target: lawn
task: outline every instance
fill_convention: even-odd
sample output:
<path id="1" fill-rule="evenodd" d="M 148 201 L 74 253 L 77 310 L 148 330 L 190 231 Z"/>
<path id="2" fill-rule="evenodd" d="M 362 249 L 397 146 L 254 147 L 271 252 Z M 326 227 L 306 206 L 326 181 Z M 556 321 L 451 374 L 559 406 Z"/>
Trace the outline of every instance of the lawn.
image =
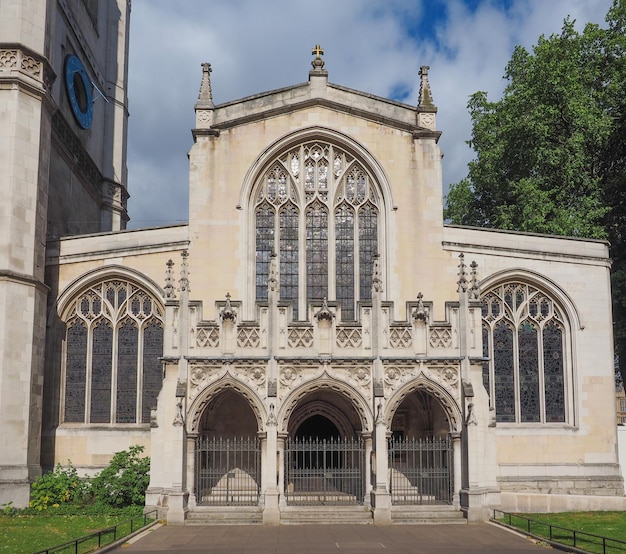
<path id="1" fill-rule="evenodd" d="M 128 522 L 117 529 L 117 539 L 130 533 L 130 514 L 126 513 L 111 515 L 48 515 L 0 516 L 0 553 L 15 554 L 30 554 L 107 528 L 123 522 Z M 81 545 L 80 553 L 93 551 L 98 544 L 97 537 Z M 110 533 L 102 537 L 102 545 L 111 543 L 114 539 L 113 534 Z M 136 516 L 133 525 L 133 531 L 143 525 L 143 519 Z"/>
<path id="2" fill-rule="evenodd" d="M 616 511 L 608 511 L 606 512 L 581 512 L 526 514 L 513 515 L 510 524 L 528 532 L 528 519 L 532 520 L 530 524 L 530 533 L 541 537 L 550 538 L 549 525 L 576 530 L 576 547 L 595 553 L 604 553 L 602 540 L 578 534 L 587 533 L 626 542 L 626 512 Z M 573 532 L 560 529 L 556 529 L 552 527 L 552 540 L 567 545 L 574 545 Z M 606 553 L 626 553 L 626 545 L 606 540 Z M 508 516 L 503 520 L 508 524 Z"/>

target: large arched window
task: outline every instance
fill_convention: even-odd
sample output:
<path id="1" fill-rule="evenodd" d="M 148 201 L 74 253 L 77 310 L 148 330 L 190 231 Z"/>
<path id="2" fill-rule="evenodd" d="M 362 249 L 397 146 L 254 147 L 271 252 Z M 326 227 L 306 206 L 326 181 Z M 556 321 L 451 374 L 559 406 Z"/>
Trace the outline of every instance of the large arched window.
<path id="1" fill-rule="evenodd" d="M 483 354 L 490 360 L 483 365 L 483 380 L 492 400 L 497 422 L 524 423 L 566 422 L 566 386 L 565 373 L 567 365 L 566 328 L 563 311 L 550 296 L 532 285 L 520 282 L 511 282 L 493 287 L 482 296 L 483 336 Z"/>
<path id="2" fill-rule="evenodd" d="M 161 305 L 151 294 L 128 281 L 112 279 L 92 285 L 73 300 L 66 312 L 66 331 L 62 420 L 66 422 L 83 423 L 149 423 L 150 411 L 156 404 L 156 399 L 162 383 L 162 371 L 159 359 L 163 351 L 163 313 Z"/>
<path id="3" fill-rule="evenodd" d="M 336 145 L 320 141 L 311 141 L 292 148 L 271 162 L 256 183 L 252 199 L 254 212 L 256 301 L 267 301 L 267 283 L 272 252 L 277 252 L 280 281 L 280 299 L 292 303 L 294 319 L 298 319 L 309 301 L 327 299 L 337 301 L 341 308 L 342 320 L 347 321 L 356 319 L 356 301 L 368 301 L 371 297 L 373 260 L 379 249 L 380 217 L 381 203 L 373 177 L 355 157 Z"/>

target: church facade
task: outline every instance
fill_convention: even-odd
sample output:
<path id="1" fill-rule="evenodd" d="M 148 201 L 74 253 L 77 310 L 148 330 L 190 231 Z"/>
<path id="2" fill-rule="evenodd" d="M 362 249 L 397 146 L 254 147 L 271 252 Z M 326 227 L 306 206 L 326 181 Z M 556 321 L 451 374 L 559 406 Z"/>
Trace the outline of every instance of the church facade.
<path id="1" fill-rule="evenodd" d="M 0 273 L 3 306 L 0 420 L 12 434 L 0 458 L 0 502 L 27 503 L 29 481 L 41 471 L 68 460 L 83 474 L 102 469 L 115 452 L 139 443 L 151 457 L 151 479 L 145 503 L 174 525 L 199 517 L 272 523 L 300 521 L 321 510 L 357 521 L 381 523 L 422 520 L 426 511 L 462 515 L 472 522 L 486 519 L 491 508 L 527 511 L 623 508 L 624 489 L 617 456 L 608 246 L 605 242 L 456 227 L 443 224 L 440 135 L 426 67 L 421 67 L 419 103 L 416 107 L 330 83 L 318 45 L 305 83 L 217 105 L 213 102 L 210 64 L 203 64 L 189 164 L 189 224 L 125 231 L 125 157 L 100 159 L 93 183 L 83 186 L 96 201 L 78 200 L 71 207 L 98 206 L 98 225 L 63 228 L 74 216 L 53 217 L 45 250 L 34 248 L 40 262 L 18 271 L 19 252 L 10 253 Z M 99 160 L 95 152 L 125 152 L 125 45 L 109 43 L 98 55 L 117 53 L 117 73 L 101 83 L 105 96 L 110 79 L 120 97 L 108 111 L 83 101 L 101 59 L 79 41 L 94 15 L 126 25 L 127 3 L 56 2 L 58 20 L 49 13 L 40 20 L 57 21 L 66 47 L 34 59 L 68 73 L 65 89 L 23 83 L 16 87 L 48 118 L 59 116 L 72 133 L 31 145 L 32 161 L 52 168 L 30 184 L 33 216 L 13 225 L 30 229 L 32 245 L 44 244 L 34 213 L 62 213 L 63 185 L 88 175 L 78 160 Z M 0 79 L 32 79 L 2 66 Z M 101 123 L 118 134 L 89 131 Z M 90 143 L 103 137 L 112 139 L 104 149 Z M 56 179 L 72 168 L 77 178 Z M 60 24 L 79 21 L 70 32 Z M 48 182 L 56 200 L 47 200 Z M 74 157 L 61 148 L 75 147 Z"/>

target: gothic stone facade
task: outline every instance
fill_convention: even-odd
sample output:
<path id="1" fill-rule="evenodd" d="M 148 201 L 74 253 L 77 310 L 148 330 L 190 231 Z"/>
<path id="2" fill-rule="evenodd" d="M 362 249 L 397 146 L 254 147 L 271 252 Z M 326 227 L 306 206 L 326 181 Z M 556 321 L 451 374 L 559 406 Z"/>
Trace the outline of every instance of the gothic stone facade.
<path id="1" fill-rule="evenodd" d="M 95 470 L 117 450 L 139 442 L 153 456 L 146 505 L 159 507 L 169 523 L 178 523 L 208 504 L 218 511 L 230 504 L 251 504 L 265 522 L 279 523 L 288 508 L 301 502 L 344 504 L 370 512 L 374 522 L 389 522 L 410 503 L 445 503 L 474 520 L 485 519 L 489 508 L 536 510 L 623 507 L 623 486 L 617 461 L 608 255 L 606 243 L 446 226 L 442 220 L 442 156 L 426 66 L 422 68 L 419 105 L 412 106 L 330 84 L 318 48 L 307 83 L 218 105 L 212 102 L 210 65 L 204 63 L 190 161 L 189 225 L 61 239 L 50 244 L 47 261 L 58 296 L 49 320 L 48 362 L 49 419 L 44 442 L 49 465 L 69 459 L 80 469 Z"/>
<path id="2" fill-rule="evenodd" d="M 29 503 L 29 483 L 41 472 L 42 419 L 48 384 L 58 376 L 59 363 L 48 360 L 53 375 L 44 377 L 44 359 L 47 319 L 58 293 L 53 289 L 56 269 L 45 262 L 47 237 L 124 229 L 126 221 L 127 36 L 131 0 L 1 0 L 0 7 L 0 188 L 3 197 L 0 206 L 0 423 L 3 445 L 0 455 L 0 505 L 12 501 L 17 507 Z"/>

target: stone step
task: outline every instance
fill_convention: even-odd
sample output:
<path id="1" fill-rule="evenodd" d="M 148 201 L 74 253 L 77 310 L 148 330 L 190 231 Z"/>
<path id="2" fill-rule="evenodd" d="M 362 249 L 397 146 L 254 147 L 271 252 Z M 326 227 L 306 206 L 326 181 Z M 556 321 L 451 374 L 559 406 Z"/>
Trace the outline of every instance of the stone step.
<path id="1" fill-rule="evenodd" d="M 185 524 L 190 525 L 245 525 L 258 524 L 262 523 L 262 512 L 260 508 L 256 506 L 197 506 L 188 512 Z"/>
<path id="2" fill-rule="evenodd" d="M 362 506 L 289 506 L 281 508 L 280 523 L 283 524 L 369 524 L 373 523 L 372 513 L 370 508 Z"/>
<path id="3" fill-rule="evenodd" d="M 462 511 L 460 509 L 449 506 L 438 506 L 434 505 L 420 506 L 396 506 L 392 506 L 391 519 L 393 524 L 466 524 L 467 522 Z"/>

